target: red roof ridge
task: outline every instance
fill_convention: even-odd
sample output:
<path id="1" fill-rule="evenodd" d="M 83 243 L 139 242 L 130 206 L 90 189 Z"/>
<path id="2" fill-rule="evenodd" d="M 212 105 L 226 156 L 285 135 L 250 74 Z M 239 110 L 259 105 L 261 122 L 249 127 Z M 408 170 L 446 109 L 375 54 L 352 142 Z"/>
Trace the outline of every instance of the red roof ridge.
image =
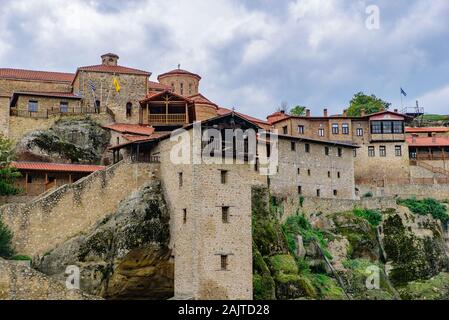
<path id="1" fill-rule="evenodd" d="M 115 123 L 111 124 L 102 126 L 103 128 L 108 129 L 122 133 L 128 133 L 141 135 L 145 136 L 149 136 L 153 134 L 155 130 L 153 127 L 144 125 L 136 124 Z"/>
<path id="2" fill-rule="evenodd" d="M 48 171 L 69 172 L 82 172 L 91 173 L 97 171 L 102 170 L 106 168 L 105 166 L 94 165 L 74 164 L 55 163 L 33 162 L 12 162 L 11 166 L 17 169 L 26 170 Z"/>
<path id="3" fill-rule="evenodd" d="M 201 80 L 201 76 L 199 75 L 183 69 L 181 69 L 177 68 L 179 69 L 174 69 L 168 72 L 161 74 L 158 76 L 158 80 L 161 78 L 172 75 L 188 75 L 196 77 L 199 80 Z"/>
<path id="4" fill-rule="evenodd" d="M 60 72 L 48 71 L 32 70 L 26 69 L 4 68 L 0 68 L 0 78 L 6 79 L 25 80 L 43 81 L 62 82 L 72 82 L 76 74 L 72 73 Z"/>

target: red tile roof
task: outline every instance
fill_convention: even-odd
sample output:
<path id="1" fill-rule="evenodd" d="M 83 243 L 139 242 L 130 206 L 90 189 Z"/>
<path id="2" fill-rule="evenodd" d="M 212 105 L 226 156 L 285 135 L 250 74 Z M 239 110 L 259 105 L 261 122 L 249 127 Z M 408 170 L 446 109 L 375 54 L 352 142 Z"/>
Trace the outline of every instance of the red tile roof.
<path id="1" fill-rule="evenodd" d="M 86 66 L 78 68 L 77 72 L 80 71 L 84 71 L 103 72 L 112 73 L 125 74 L 142 75 L 150 77 L 151 73 L 146 71 L 131 68 L 120 66 L 97 65 L 92 65 L 94 66 Z"/>
<path id="2" fill-rule="evenodd" d="M 189 75 L 195 77 L 199 80 L 201 80 L 201 76 L 200 76 L 197 74 L 190 72 L 186 70 L 180 69 L 175 69 L 165 73 L 164 73 L 158 76 L 158 80 L 161 78 L 168 76 L 177 75 Z"/>
<path id="3" fill-rule="evenodd" d="M 116 124 L 112 124 L 103 126 L 103 128 L 108 129 L 122 133 L 126 133 L 149 136 L 154 133 L 155 129 L 152 127 L 142 125 L 132 124 L 128 124 L 114 123 Z"/>
<path id="4" fill-rule="evenodd" d="M 407 127 L 406 129 L 406 133 L 422 133 L 441 132 L 449 132 L 449 128 L 447 127 Z"/>
<path id="5" fill-rule="evenodd" d="M 129 141 L 133 142 L 137 141 L 146 140 L 150 137 L 146 135 L 145 136 L 141 135 L 135 135 L 127 134 L 123 134 L 122 137 Z"/>
<path id="6" fill-rule="evenodd" d="M 161 96 L 165 94 L 168 94 L 178 98 L 182 100 L 184 100 L 189 103 L 190 103 L 194 102 L 192 100 L 188 98 L 175 93 L 170 90 L 164 90 L 166 91 L 153 92 L 149 93 L 145 98 L 146 99 L 141 100 L 140 103 L 144 103 L 150 101 L 155 98 L 159 96 Z"/>
<path id="7" fill-rule="evenodd" d="M 214 106 L 214 107 L 218 108 L 217 104 L 216 104 L 210 100 L 200 93 L 198 93 L 198 94 L 187 97 L 196 103 L 201 104 Z"/>
<path id="8" fill-rule="evenodd" d="M 149 81 L 149 91 L 154 90 L 159 90 L 157 91 L 166 90 L 171 90 L 172 88 L 170 86 L 159 83 L 160 82 Z"/>
<path id="9" fill-rule="evenodd" d="M 82 97 L 80 96 L 78 96 L 72 93 L 56 92 L 39 92 L 27 91 L 25 92 L 14 92 L 15 95 L 20 95 L 35 96 L 54 97 L 62 98 L 75 99 L 82 99 Z"/>
<path id="10" fill-rule="evenodd" d="M 414 137 L 407 137 L 407 143 L 412 147 L 449 147 L 449 138 L 435 137 L 436 138 L 430 137 L 415 137 L 416 141 L 414 143 L 413 138 Z"/>
<path id="11" fill-rule="evenodd" d="M 254 123 L 260 126 L 265 129 L 269 129 L 271 126 L 269 122 L 259 119 L 253 117 L 248 115 L 237 112 L 234 113 L 244 118 L 249 121 Z M 225 108 L 219 107 L 218 111 L 218 115 L 224 115 L 228 114 L 232 112 L 232 110 Z"/>
<path id="12" fill-rule="evenodd" d="M 19 69 L 0 68 L 0 78 L 4 79 L 25 80 L 38 81 L 59 82 L 70 83 L 74 80 L 75 74 L 71 73 L 50 72 L 46 71 L 39 71 Z"/>
<path id="13" fill-rule="evenodd" d="M 20 170 L 44 171 L 59 172 L 65 172 L 88 173 L 92 173 L 106 168 L 105 166 L 89 165 L 68 164 L 52 163 L 28 162 L 12 162 L 11 166 Z"/>

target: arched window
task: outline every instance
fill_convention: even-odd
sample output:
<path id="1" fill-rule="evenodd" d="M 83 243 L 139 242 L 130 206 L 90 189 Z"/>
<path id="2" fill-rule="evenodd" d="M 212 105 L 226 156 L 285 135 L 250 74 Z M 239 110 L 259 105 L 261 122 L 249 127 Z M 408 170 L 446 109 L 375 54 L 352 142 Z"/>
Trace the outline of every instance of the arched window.
<path id="1" fill-rule="evenodd" d="M 132 115 L 132 103 L 130 102 L 129 101 L 126 105 L 126 117 L 131 117 Z"/>

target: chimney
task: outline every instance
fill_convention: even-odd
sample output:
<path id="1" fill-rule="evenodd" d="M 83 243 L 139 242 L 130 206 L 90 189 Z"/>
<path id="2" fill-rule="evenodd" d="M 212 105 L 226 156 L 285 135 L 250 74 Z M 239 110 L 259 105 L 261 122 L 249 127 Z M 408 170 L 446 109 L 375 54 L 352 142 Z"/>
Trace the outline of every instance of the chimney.
<path id="1" fill-rule="evenodd" d="M 326 107 L 323 112 L 324 117 L 328 117 L 328 110 Z"/>
<path id="2" fill-rule="evenodd" d="M 349 110 L 345 109 L 343 111 L 343 117 L 347 117 L 347 111 Z"/>
<path id="3" fill-rule="evenodd" d="M 119 56 L 113 53 L 108 53 L 101 56 L 102 64 L 108 66 L 117 66 L 118 64 Z"/>
<path id="4" fill-rule="evenodd" d="M 432 143 L 436 144 L 434 143 L 436 143 L 436 137 L 437 139 L 436 134 L 434 131 L 432 134 Z"/>
<path id="5" fill-rule="evenodd" d="M 415 144 L 416 144 L 417 140 L 418 134 L 412 134 L 412 143 Z"/>
<path id="6" fill-rule="evenodd" d="M 311 115 L 311 110 L 310 109 L 306 109 L 306 117 L 310 117 Z"/>
<path id="7" fill-rule="evenodd" d="M 366 112 L 364 108 L 362 108 L 360 114 L 361 118 L 362 117 L 366 116 Z"/>
<path id="8" fill-rule="evenodd" d="M 397 113 L 398 113 L 398 109 L 394 109 L 394 112 Z"/>

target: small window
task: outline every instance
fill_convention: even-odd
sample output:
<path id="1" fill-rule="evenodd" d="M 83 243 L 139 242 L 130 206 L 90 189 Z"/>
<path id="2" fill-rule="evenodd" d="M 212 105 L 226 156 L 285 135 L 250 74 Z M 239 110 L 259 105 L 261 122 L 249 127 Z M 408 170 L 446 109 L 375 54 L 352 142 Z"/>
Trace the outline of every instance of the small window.
<path id="1" fill-rule="evenodd" d="M 183 223 L 186 224 L 187 222 L 187 209 L 183 209 Z"/>
<path id="2" fill-rule="evenodd" d="M 368 156 L 371 157 L 375 157 L 375 148 L 373 146 L 369 146 L 371 147 L 368 147 Z"/>
<path id="3" fill-rule="evenodd" d="M 192 95 L 192 83 L 189 83 L 189 95 Z"/>
<path id="4" fill-rule="evenodd" d="M 386 157 L 386 146 L 380 146 L 379 149 L 380 157 Z"/>
<path id="5" fill-rule="evenodd" d="M 311 170 L 309 168 L 308 170 L 307 173 L 308 171 L 308 176 L 311 176 Z"/>
<path id="6" fill-rule="evenodd" d="M 339 134 L 339 125 L 337 124 L 332 124 L 332 134 Z"/>
<path id="7" fill-rule="evenodd" d="M 349 135 L 350 131 L 349 128 L 349 124 L 345 123 L 343 124 L 342 125 L 342 133 L 346 135 Z"/>
<path id="8" fill-rule="evenodd" d="M 319 189 L 317 189 L 316 193 L 318 198 L 319 197 L 321 196 L 321 190 Z"/>
<path id="9" fill-rule="evenodd" d="M 333 194 L 334 196 L 338 196 L 338 191 L 337 190 L 333 190 Z"/>
<path id="10" fill-rule="evenodd" d="M 325 135 L 325 130 L 322 128 L 321 127 L 318 131 L 319 138 L 320 137 L 324 137 Z"/>
<path id="11" fill-rule="evenodd" d="M 291 141 L 291 151 L 296 151 L 296 142 L 295 141 Z"/>
<path id="12" fill-rule="evenodd" d="M 298 186 L 298 194 L 301 195 L 302 195 L 302 186 Z"/>
<path id="13" fill-rule="evenodd" d="M 329 147 L 325 147 L 325 155 L 328 156 L 329 156 L 330 151 Z"/>
<path id="14" fill-rule="evenodd" d="M 68 111 L 68 102 L 60 102 L 60 112 L 63 113 L 67 113 Z"/>
<path id="15" fill-rule="evenodd" d="M 222 222 L 225 223 L 229 223 L 229 207 L 222 207 Z"/>
<path id="16" fill-rule="evenodd" d="M 284 135 L 288 134 L 288 128 L 289 127 L 285 126 L 281 129 L 283 129 L 283 134 L 286 134 Z"/>
<path id="17" fill-rule="evenodd" d="M 397 157 L 401 157 L 402 155 L 402 148 L 399 144 L 398 146 L 395 146 L 395 154 Z"/>
<path id="18" fill-rule="evenodd" d="M 184 87 L 183 83 L 180 83 L 180 94 L 183 95 L 184 93 Z"/>
<path id="19" fill-rule="evenodd" d="M 179 174 L 178 172 L 178 177 L 179 187 L 182 187 L 183 185 L 183 174 L 181 171 Z"/>
<path id="20" fill-rule="evenodd" d="M 222 184 L 226 184 L 227 182 L 227 177 L 228 171 L 224 170 L 222 170 L 220 171 L 221 175 L 221 182 Z"/>
<path id="21" fill-rule="evenodd" d="M 27 176 L 27 183 L 33 183 L 33 176 L 29 174 Z"/>
<path id="22" fill-rule="evenodd" d="M 328 171 L 328 178 L 331 178 L 331 171 Z"/>
<path id="23" fill-rule="evenodd" d="M 354 148 L 353 151 L 353 157 L 357 157 L 357 149 Z"/>
<path id="24" fill-rule="evenodd" d="M 306 153 L 310 153 L 310 144 L 305 144 L 305 151 Z"/>
<path id="25" fill-rule="evenodd" d="M 221 270 L 223 271 L 227 271 L 228 269 L 228 255 L 221 255 Z"/>
<path id="26" fill-rule="evenodd" d="M 130 102 L 129 101 L 126 105 L 126 117 L 128 117 L 128 118 L 132 116 L 132 103 Z"/>
<path id="27" fill-rule="evenodd" d="M 31 99 L 28 103 L 28 111 L 31 112 L 38 112 L 38 101 L 31 101 Z"/>
<path id="28" fill-rule="evenodd" d="M 172 90 L 174 93 L 175 89 L 175 84 L 173 83 L 171 83 Z"/>
<path id="29" fill-rule="evenodd" d="M 300 168 L 297 168 L 297 174 L 300 175 L 301 173 L 301 172 Z"/>
<path id="30" fill-rule="evenodd" d="M 337 172 L 337 176 L 339 180 L 341 177 L 341 172 Z"/>
<path id="31" fill-rule="evenodd" d="M 360 137 L 363 136 L 363 128 L 357 128 L 356 131 L 356 135 Z"/>
<path id="32" fill-rule="evenodd" d="M 343 153 L 343 152 L 342 148 L 338 148 L 338 157 L 342 157 Z"/>
<path id="33" fill-rule="evenodd" d="M 117 137 L 116 140 L 118 146 L 120 143 L 120 137 Z"/>
<path id="34" fill-rule="evenodd" d="M 305 132 L 305 130 L 304 125 L 298 125 L 298 133 L 300 134 L 304 134 Z"/>

